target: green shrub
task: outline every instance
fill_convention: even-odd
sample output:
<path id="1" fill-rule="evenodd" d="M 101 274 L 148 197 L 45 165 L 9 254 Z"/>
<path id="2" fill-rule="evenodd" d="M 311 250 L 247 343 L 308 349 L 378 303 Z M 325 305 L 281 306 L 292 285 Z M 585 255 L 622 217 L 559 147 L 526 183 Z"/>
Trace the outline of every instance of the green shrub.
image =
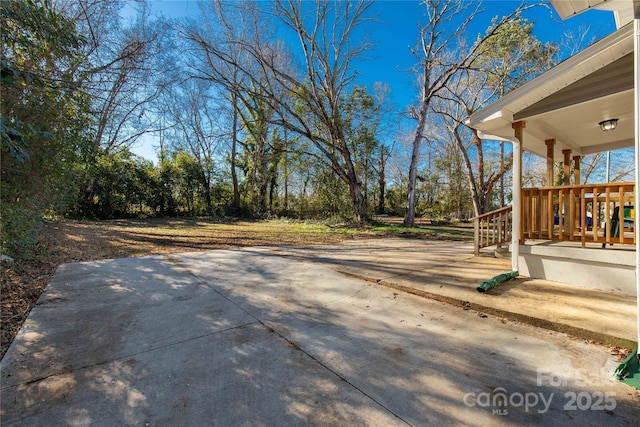
<path id="1" fill-rule="evenodd" d="M 39 241 L 39 236 L 42 225 L 42 220 L 40 214 L 34 209 L 18 204 L 2 203 L 0 210 L 0 219 L 1 229 L 0 233 L 2 241 L 2 253 L 16 259 L 27 259 L 32 256 Z"/>

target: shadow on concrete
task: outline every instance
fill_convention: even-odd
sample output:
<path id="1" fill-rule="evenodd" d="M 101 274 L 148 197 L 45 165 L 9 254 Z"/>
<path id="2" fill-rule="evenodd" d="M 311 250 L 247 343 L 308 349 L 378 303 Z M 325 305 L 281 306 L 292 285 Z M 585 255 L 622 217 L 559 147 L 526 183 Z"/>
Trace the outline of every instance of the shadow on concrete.
<path id="1" fill-rule="evenodd" d="M 640 397 L 597 371 L 609 360 L 605 351 L 565 336 L 488 318 L 360 281 L 322 267 L 262 253 L 237 250 L 103 261 L 62 266 L 2 362 L 2 425 L 298 425 L 508 425 L 635 425 Z M 571 409 L 571 393 L 582 394 L 581 408 Z M 602 391 L 615 394 L 606 401 L 594 402 Z"/>

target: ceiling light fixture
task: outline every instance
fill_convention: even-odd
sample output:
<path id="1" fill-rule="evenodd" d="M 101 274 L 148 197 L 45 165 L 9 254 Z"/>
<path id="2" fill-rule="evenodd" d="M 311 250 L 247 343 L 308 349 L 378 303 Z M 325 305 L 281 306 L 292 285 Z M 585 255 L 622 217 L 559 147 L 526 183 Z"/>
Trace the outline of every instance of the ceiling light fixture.
<path id="1" fill-rule="evenodd" d="M 607 131 L 611 131 L 615 129 L 616 129 L 617 125 L 618 119 L 608 119 L 610 120 L 605 120 L 599 123 L 601 129 L 606 132 Z"/>

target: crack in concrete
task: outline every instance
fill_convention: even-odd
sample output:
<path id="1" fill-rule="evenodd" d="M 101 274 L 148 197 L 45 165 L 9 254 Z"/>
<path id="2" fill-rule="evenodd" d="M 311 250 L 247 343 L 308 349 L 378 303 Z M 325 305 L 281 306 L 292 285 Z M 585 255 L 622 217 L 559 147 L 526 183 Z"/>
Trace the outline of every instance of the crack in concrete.
<path id="1" fill-rule="evenodd" d="M 291 339 L 285 336 L 283 332 L 278 331 L 257 316 L 246 309 L 222 293 L 206 280 L 192 271 L 184 265 L 181 261 L 174 258 L 166 254 L 166 258 L 176 266 L 190 275 L 238 308 L 257 321 L 252 323 L 258 323 L 263 326 L 266 330 L 290 345 L 295 349 L 303 354 L 315 363 L 322 367 L 355 390 L 398 419 L 407 425 L 411 426 L 413 425 L 401 417 L 365 391 L 350 381 L 346 377 L 330 367 L 319 359 L 303 348 L 297 343 Z"/>

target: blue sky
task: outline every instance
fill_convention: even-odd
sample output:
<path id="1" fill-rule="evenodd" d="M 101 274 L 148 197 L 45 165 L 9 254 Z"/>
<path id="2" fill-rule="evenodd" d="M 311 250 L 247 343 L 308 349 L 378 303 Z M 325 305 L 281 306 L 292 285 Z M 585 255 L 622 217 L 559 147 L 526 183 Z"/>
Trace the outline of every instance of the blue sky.
<path id="1" fill-rule="evenodd" d="M 392 87 L 392 100 L 401 111 L 413 100 L 417 94 L 412 74 L 404 71 L 416 63 L 409 50 L 416 43 L 418 34 L 418 22 L 424 21 L 423 7 L 418 1 L 396 0 L 382 0 L 375 3 L 371 10 L 379 22 L 371 22 L 368 31 L 371 38 L 376 44 L 375 49 L 368 54 L 369 59 L 360 63 L 358 69 L 360 76 L 359 83 L 371 88 L 376 81 L 386 82 Z M 575 31 L 582 25 L 589 25 L 591 37 L 599 39 L 616 30 L 612 12 L 592 10 L 562 22 L 552 8 L 536 7 L 525 12 L 523 16 L 535 23 L 534 33 L 543 42 L 558 42 L 566 31 Z M 468 30 L 466 35 L 471 39 L 475 39 L 479 33 L 483 33 L 493 17 L 506 15 L 515 9 L 522 2 L 509 0 L 489 0 L 482 3 L 484 11 Z M 151 2 L 155 12 L 169 18 L 180 18 L 186 16 L 197 16 L 199 12 L 198 2 L 194 0 L 156 0 Z M 155 137 L 149 137 L 132 150 L 138 154 L 155 161 L 154 146 Z"/>
<path id="2" fill-rule="evenodd" d="M 372 35 L 378 43 L 376 49 L 372 54 L 375 60 L 364 62 L 361 71 L 364 82 L 369 86 L 375 81 L 385 81 L 390 83 L 395 94 L 394 99 L 400 108 L 411 102 L 416 93 L 412 75 L 401 72 L 415 64 L 415 59 L 409 54 L 409 48 L 415 45 L 418 35 L 417 23 L 424 20 L 423 5 L 416 1 L 388 0 L 375 3 L 373 10 L 378 16 L 381 22 L 373 28 Z M 556 42 L 561 39 L 565 31 L 575 30 L 581 25 L 587 24 L 591 27 L 593 36 L 599 39 L 616 30 L 612 12 L 591 11 L 562 22 L 552 9 L 537 6 L 525 12 L 523 16 L 534 23 L 534 32 L 537 38 L 544 42 Z M 506 0 L 483 1 L 484 11 L 468 29 L 467 37 L 474 41 L 478 34 L 484 33 L 490 24 L 492 18 L 505 16 L 515 10 L 521 2 Z"/>

